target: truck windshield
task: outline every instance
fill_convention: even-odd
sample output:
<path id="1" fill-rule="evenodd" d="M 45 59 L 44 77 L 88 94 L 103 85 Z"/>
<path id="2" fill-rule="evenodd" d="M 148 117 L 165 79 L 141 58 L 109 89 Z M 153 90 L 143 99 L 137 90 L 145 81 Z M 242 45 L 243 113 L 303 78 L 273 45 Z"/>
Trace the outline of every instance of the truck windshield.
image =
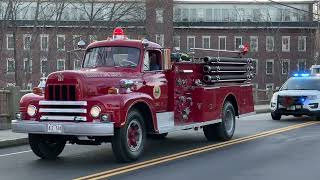
<path id="1" fill-rule="evenodd" d="M 320 79 L 316 79 L 298 78 L 291 78 L 286 81 L 286 83 L 282 86 L 281 90 L 320 90 Z"/>
<path id="2" fill-rule="evenodd" d="M 84 68 L 106 67 L 136 67 L 139 62 L 140 52 L 141 51 L 137 48 L 127 47 L 98 47 L 87 50 L 85 57 L 84 64 Z"/>

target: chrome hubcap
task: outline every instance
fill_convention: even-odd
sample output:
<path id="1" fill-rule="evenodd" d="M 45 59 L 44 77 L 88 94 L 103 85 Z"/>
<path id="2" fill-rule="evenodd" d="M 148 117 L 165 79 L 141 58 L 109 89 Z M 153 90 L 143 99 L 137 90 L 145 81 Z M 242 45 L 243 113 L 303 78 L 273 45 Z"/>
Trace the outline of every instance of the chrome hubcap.
<path id="1" fill-rule="evenodd" d="M 129 149 L 133 152 L 137 151 L 140 147 L 142 142 L 142 131 L 141 124 L 135 119 L 131 121 L 127 129 L 127 144 Z"/>

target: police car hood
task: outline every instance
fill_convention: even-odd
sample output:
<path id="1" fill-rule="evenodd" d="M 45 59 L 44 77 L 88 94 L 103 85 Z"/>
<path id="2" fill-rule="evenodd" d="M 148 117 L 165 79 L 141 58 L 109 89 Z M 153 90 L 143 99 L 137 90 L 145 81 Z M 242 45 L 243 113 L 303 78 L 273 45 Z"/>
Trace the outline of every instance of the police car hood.
<path id="1" fill-rule="evenodd" d="M 284 90 L 277 92 L 277 95 L 282 96 L 305 96 L 320 95 L 320 91 L 316 90 Z"/>

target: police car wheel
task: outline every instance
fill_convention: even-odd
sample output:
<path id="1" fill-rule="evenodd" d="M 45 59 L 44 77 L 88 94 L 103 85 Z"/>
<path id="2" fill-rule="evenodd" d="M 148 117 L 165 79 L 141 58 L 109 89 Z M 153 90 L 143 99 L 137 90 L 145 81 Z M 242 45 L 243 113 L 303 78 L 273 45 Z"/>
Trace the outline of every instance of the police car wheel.
<path id="1" fill-rule="evenodd" d="M 281 114 L 276 113 L 272 112 L 271 115 L 272 119 L 275 120 L 280 120 L 281 118 Z"/>
<path id="2" fill-rule="evenodd" d="M 131 162 L 137 160 L 143 152 L 145 146 L 146 138 L 146 129 L 143 116 L 142 116 L 140 112 L 136 110 L 131 110 L 128 114 L 126 123 L 124 127 L 115 129 L 114 135 L 112 139 L 112 149 L 114 154 L 116 158 L 119 162 Z"/>
<path id="3" fill-rule="evenodd" d="M 225 101 L 222 111 L 222 122 L 220 123 L 215 124 L 207 125 L 203 127 L 204 134 L 208 141 L 215 141 L 213 140 L 225 141 L 230 140 L 233 136 L 235 129 L 235 111 L 233 106 L 228 100 L 226 103 Z"/>
<path id="4" fill-rule="evenodd" d="M 31 134 L 30 134 L 29 133 L 29 138 L 28 136 L 30 146 L 32 151 L 39 157 L 43 159 L 47 159 L 51 160 L 55 159 L 60 155 L 64 148 L 66 143 L 66 141 L 62 136 L 52 135 Z"/>

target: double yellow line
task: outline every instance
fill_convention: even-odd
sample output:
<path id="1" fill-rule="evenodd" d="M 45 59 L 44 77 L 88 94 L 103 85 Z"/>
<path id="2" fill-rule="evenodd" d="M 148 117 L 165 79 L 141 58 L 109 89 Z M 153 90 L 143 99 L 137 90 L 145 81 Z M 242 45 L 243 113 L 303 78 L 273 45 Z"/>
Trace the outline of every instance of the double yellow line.
<path id="1" fill-rule="evenodd" d="M 151 166 L 178 159 L 193 155 L 209 151 L 214 150 L 228 146 L 245 142 L 272 135 L 277 134 L 288 131 L 316 124 L 319 124 L 320 122 L 316 121 L 309 121 L 311 122 L 301 123 L 299 124 L 286 127 L 263 132 L 256 134 L 224 142 L 210 145 L 185 151 L 178 153 L 149 160 L 118 168 L 86 176 L 75 179 L 76 180 L 86 180 L 88 179 L 93 180 L 104 179 L 113 176 L 125 173 L 143 168 Z"/>

